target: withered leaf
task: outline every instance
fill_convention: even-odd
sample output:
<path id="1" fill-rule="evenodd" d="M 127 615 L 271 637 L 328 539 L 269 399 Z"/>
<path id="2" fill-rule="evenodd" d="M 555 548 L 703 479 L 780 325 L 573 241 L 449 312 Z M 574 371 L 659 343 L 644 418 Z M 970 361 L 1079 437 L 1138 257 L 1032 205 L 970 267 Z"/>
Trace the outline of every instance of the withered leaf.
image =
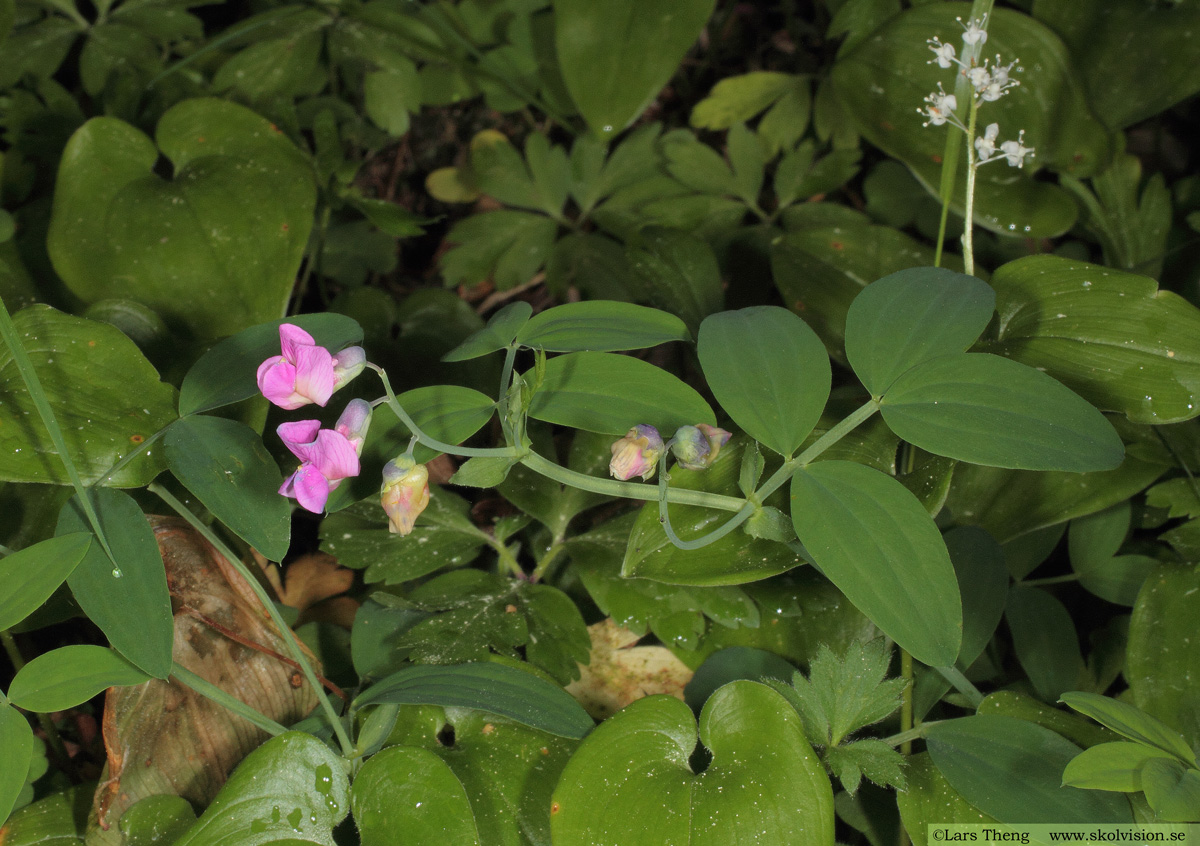
<path id="1" fill-rule="evenodd" d="M 683 690 L 694 672 L 663 646 L 634 647 L 640 636 L 619 626 L 610 617 L 587 628 L 592 641 L 590 665 L 580 665 L 581 678 L 567 686 L 566 690 L 596 719 L 605 719 L 637 699 L 653 694 L 667 694 L 683 700 Z"/>

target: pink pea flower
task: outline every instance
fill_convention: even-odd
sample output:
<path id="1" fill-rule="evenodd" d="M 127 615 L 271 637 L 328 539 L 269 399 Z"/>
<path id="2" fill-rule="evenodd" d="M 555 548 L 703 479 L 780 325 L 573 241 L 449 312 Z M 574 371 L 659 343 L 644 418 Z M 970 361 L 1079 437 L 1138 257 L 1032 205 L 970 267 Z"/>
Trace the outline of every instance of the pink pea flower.
<path id="1" fill-rule="evenodd" d="M 279 326 L 282 355 L 270 357 L 260 365 L 257 372 L 257 384 L 263 395 L 271 402 L 285 409 L 292 410 L 310 403 L 325 406 L 334 392 L 360 373 L 365 365 L 365 353 L 361 347 L 351 347 L 334 354 L 315 344 L 313 337 L 296 325 L 284 323 Z"/>
<path id="2" fill-rule="evenodd" d="M 355 399 L 348 404 L 333 429 L 321 429 L 319 421 L 309 420 L 284 423 L 278 427 L 277 432 L 289 450 L 301 460 L 300 466 L 281 486 L 279 494 L 297 499 L 302 508 L 315 513 L 322 513 L 329 496 L 344 479 L 358 475 L 360 471 L 359 458 L 371 417 L 371 405 L 364 400 Z"/>
<path id="3" fill-rule="evenodd" d="M 428 505 L 430 498 L 427 467 L 423 464 L 418 464 L 407 454 L 385 464 L 383 471 L 383 484 L 381 488 L 381 502 L 389 521 L 389 531 L 404 536 L 411 534 L 416 519 Z"/>
<path id="4" fill-rule="evenodd" d="M 629 430 L 625 437 L 611 444 L 610 474 L 620 480 L 628 480 L 637 475 L 646 480 L 654 475 L 658 460 L 664 448 L 664 443 L 657 429 L 651 425 L 639 424 Z"/>

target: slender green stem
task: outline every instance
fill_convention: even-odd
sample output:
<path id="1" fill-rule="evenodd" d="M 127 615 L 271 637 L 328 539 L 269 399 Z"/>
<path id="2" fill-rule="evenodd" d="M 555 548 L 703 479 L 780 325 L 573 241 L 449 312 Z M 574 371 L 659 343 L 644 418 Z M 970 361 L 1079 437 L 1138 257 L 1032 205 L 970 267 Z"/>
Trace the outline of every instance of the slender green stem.
<path id="1" fill-rule="evenodd" d="M 379 375 L 386 393 L 388 406 L 421 444 L 435 450 L 453 455 L 473 457 L 504 457 L 519 458 L 523 453 L 515 447 L 489 448 L 473 448 L 444 443 L 424 433 L 402 407 L 393 390 L 386 372 L 379 366 L 369 362 L 365 365 Z"/>
<path id="2" fill-rule="evenodd" d="M 513 421 L 509 420 L 507 402 L 515 359 L 519 346 L 515 342 L 509 345 L 507 349 L 500 379 L 497 406 L 500 411 L 501 422 L 507 443 L 516 443 Z"/>
<path id="3" fill-rule="evenodd" d="M 277 736 L 289 730 L 288 729 L 222 689 L 174 662 L 171 674 L 177 680 L 189 688 L 235 713 L 273 736 Z"/>
<path id="4" fill-rule="evenodd" d="M 940 667 L 934 668 L 961 693 L 969 702 L 972 708 L 977 708 L 985 696 L 954 666 Z"/>
<path id="5" fill-rule="evenodd" d="M 902 693 L 901 718 L 901 734 L 912 731 L 914 727 L 913 684 L 914 671 L 912 655 L 906 650 L 901 647 L 900 651 L 901 661 L 901 676 L 907 683 Z M 901 753 L 907 757 L 912 754 L 912 741 L 907 739 L 901 743 Z"/>
<path id="6" fill-rule="evenodd" d="M 871 399 L 826 432 L 794 459 L 797 465 L 804 466 L 812 462 L 831 446 L 836 443 L 879 410 L 880 404 L 877 399 Z M 760 489 L 760 494 L 764 497 L 775 490 L 782 482 L 773 485 L 774 477 Z"/>
<path id="7" fill-rule="evenodd" d="M 1059 576 L 1042 578 L 1030 580 L 1018 580 L 1016 584 L 1023 587 L 1031 587 L 1051 585 L 1073 582 L 1080 580 L 1080 574 L 1076 573 L 1072 573 Z"/>
<path id="8" fill-rule="evenodd" d="M 911 741 L 923 738 L 927 735 L 929 729 L 943 721 L 931 721 L 924 722 L 919 725 L 883 739 L 884 742 L 891 746 L 907 746 L 911 749 Z"/>
<path id="9" fill-rule="evenodd" d="M 658 490 L 655 485 L 606 479 L 586 475 L 567 469 L 533 452 L 521 456 L 520 463 L 560 483 L 602 495 L 647 501 L 658 500 Z M 701 506 L 734 512 L 741 510 L 746 503 L 745 499 L 700 491 L 669 489 L 669 501 L 673 503 Z"/>
<path id="10" fill-rule="evenodd" d="M 147 487 L 182 517 L 214 547 L 239 573 L 258 598 L 271 618 L 292 657 L 295 661 L 316 693 L 344 753 L 348 757 L 353 753 L 353 746 L 338 715 L 313 669 L 300 647 L 297 639 L 280 614 L 276 606 L 259 582 L 240 559 L 201 521 L 188 508 L 166 489 L 156 483 L 152 483 Z"/>
<path id="11" fill-rule="evenodd" d="M 103 549 L 112 563 L 116 574 L 121 572 L 96 513 L 88 490 L 83 483 L 71 457 L 56 418 L 42 387 L 40 380 L 19 336 L 10 314 L 2 298 L 0 298 L 0 336 L 9 348 L 16 366 L 53 443 L 70 481 L 75 490 L 84 513 Z"/>
<path id="12" fill-rule="evenodd" d="M 549 569 L 561 556 L 566 549 L 566 545 L 564 539 L 560 537 L 555 539 L 542 557 L 538 560 L 529 579 L 534 582 L 540 581 L 546 574 Z"/>
<path id="13" fill-rule="evenodd" d="M 968 275 L 974 275 L 973 237 L 973 214 L 977 167 L 975 159 L 974 139 L 977 123 L 978 105 L 976 99 L 972 93 L 967 126 L 967 174 L 964 219 L 964 229 L 962 237 L 964 264 L 964 272 Z"/>
<path id="14" fill-rule="evenodd" d="M 67 762 L 70 758 L 63 741 L 49 714 L 35 711 L 35 717 L 46 735 L 47 741 L 60 762 Z M 26 663 L 13 635 L 7 630 L 0 630 L 0 642 L 14 667 L 14 674 L 19 673 Z"/>

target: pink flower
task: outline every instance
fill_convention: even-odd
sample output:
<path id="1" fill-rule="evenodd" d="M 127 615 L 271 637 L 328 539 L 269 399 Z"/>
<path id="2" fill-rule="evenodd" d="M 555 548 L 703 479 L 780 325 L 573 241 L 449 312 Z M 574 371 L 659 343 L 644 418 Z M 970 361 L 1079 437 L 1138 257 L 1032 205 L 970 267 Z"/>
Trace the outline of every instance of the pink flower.
<path id="1" fill-rule="evenodd" d="M 684 426 L 679 428 L 672 439 L 672 450 L 680 467 L 691 470 L 704 470 L 711 466 L 721 449 L 731 437 L 731 432 L 702 423 L 695 426 Z"/>
<path id="2" fill-rule="evenodd" d="M 334 355 L 323 347 L 316 345 L 313 337 L 296 325 L 284 323 L 279 326 L 282 355 L 270 357 L 260 365 L 257 372 L 257 384 L 263 395 L 271 402 L 285 409 L 292 410 L 310 403 L 325 406 L 334 392 L 356 376 L 365 367 L 365 354 L 361 347 L 350 347 Z"/>
<path id="3" fill-rule="evenodd" d="M 405 536 L 412 532 L 416 518 L 423 512 L 430 500 L 427 469 L 424 464 L 418 464 L 407 454 L 385 464 L 383 472 L 383 484 L 381 488 L 381 503 L 389 519 L 389 531 Z"/>
<path id="4" fill-rule="evenodd" d="M 276 430 L 290 451 L 301 459 L 301 465 L 281 486 L 279 494 L 297 499 L 302 508 L 320 514 L 324 509 L 330 493 L 335 490 L 343 479 L 358 475 L 360 468 L 359 458 L 371 416 L 371 406 L 365 400 L 357 399 L 350 402 L 333 429 L 320 429 L 320 421 L 310 420 L 283 423 Z"/>
<path id="5" fill-rule="evenodd" d="M 646 480 L 654 475 L 658 460 L 664 450 L 664 444 L 657 429 L 651 425 L 639 424 L 629 430 L 626 436 L 611 445 L 612 458 L 610 464 L 610 474 L 620 480 L 628 480 L 637 475 Z"/>

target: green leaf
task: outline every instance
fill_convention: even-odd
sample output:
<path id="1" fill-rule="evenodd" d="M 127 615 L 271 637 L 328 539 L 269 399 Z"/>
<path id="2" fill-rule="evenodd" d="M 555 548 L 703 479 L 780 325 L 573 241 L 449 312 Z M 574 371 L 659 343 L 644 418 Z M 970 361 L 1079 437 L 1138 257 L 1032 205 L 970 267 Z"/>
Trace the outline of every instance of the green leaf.
<path id="1" fill-rule="evenodd" d="M 92 621 L 101 628 L 112 646 L 133 664 L 156 678 L 167 678 L 172 666 L 173 623 L 171 602 L 161 555 L 155 534 L 141 509 L 132 497 L 120 491 L 104 488 L 90 491 L 93 506 L 110 544 L 115 560 L 110 559 L 99 543 L 93 543 L 67 580 L 77 603 Z M 78 502 L 74 496 L 60 511 L 56 532 L 59 536 L 89 530 L 89 524 Z"/>
<path id="2" fill-rule="evenodd" d="M 716 196 L 739 197 L 745 202 L 744 192 L 737 176 L 721 155 L 716 150 L 700 141 L 691 131 L 678 129 L 667 133 L 659 143 L 666 160 L 666 169 L 677 182 L 693 191 Z"/>
<path id="3" fill-rule="evenodd" d="M 1200 738 L 1200 678 L 1193 668 L 1200 666 L 1200 638 L 1195 637 L 1195 621 L 1200 618 L 1200 569 L 1193 564 L 1160 564 L 1145 581 L 1134 606 L 1130 623 L 1125 673 L 1134 705 L 1191 739 Z"/>
<path id="4" fill-rule="evenodd" d="M 1043 700 L 1054 702 L 1067 690 L 1077 687 L 1084 665 L 1073 620 L 1065 607 L 1054 596 L 1039 588 L 1016 587 L 1009 592 L 1005 614 L 1013 639 L 1014 650 L 1031 683 Z"/>
<path id="5" fill-rule="evenodd" d="M 157 127 L 157 145 L 135 128 L 112 117 L 94 118 L 76 132 L 64 152 L 47 243 L 55 268 L 73 292 L 87 302 L 114 297 L 132 298 L 203 338 L 219 337 L 280 316 L 286 307 L 311 228 L 316 195 L 310 163 L 276 127 L 242 106 L 214 98 L 183 101 L 164 114 Z M 174 163 L 174 180 L 164 180 L 152 172 L 160 152 Z"/>
<path id="6" fill-rule="evenodd" d="M 795 667 L 779 655 L 756 647 L 734 646 L 716 650 L 706 657 L 684 688 L 684 702 L 695 711 L 700 711 L 709 698 L 720 688 L 734 681 L 746 680 L 764 683 L 782 693 L 781 687 L 788 688 L 783 682 L 795 675 Z"/>
<path id="7" fill-rule="evenodd" d="M 25 786 L 31 762 L 33 758 L 34 742 L 33 732 L 25 716 L 6 703 L 0 706 L 0 752 L 6 764 L 0 770 L 0 820 L 7 820 L 21 791 Z"/>
<path id="8" fill-rule="evenodd" d="M 196 822 L 196 814 L 189 802 L 181 796 L 161 794 L 148 796 L 136 802 L 120 816 L 119 826 L 124 846 L 170 846 Z"/>
<path id="9" fill-rule="evenodd" d="M 933 358 L 909 370 L 892 385 L 880 404 L 883 417 L 896 435 L 927 451 L 976 464 L 1013 468 L 1081 472 L 1113 469 L 1121 463 L 1125 449 L 1113 426 L 1092 406 L 1045 374 L 1012 361 L 985 353 L 960 353 Z"/>
<path id="10" fill-rule="evenodd" d="M 608 500 L 604 496 L 552 480 L 522 465 L 516 465 L 499 489 L 500 493 L 523 512 L 547 527 L 555 538 L 564 538 L 571 521 L 582 512 Z M 610 456 L 611 436 L 578 431 L 573 438 L 570 453 L 570 469 L 595 477 L 607 477 Z"/>
<path id="11" fill-rule="evenodd" d="M 933 763 L 928 753 L 919 753 L 908 758 L 905 770 L 907 789 L 897 793 L 896 800 L 905 829 L 916 842 L 926 833 L 930 824 L 989 824 L 997 821 L 967 802 L 949 783 Z"/>
<path id="12" fill-rule="evenodd" d="M 445 254 L 441 265 L 447 285 L 474 285 L 492 276 L 498 289 L 507 290 L 529 281 L 544 264 L 553 246 L 559 225 L 552 219 L 537 213 L 505 209 L 473 215 L 455 224 L 447 237 L 448 241 L 459 245 Z"/>
<path id="13" fill-rule="evenodd" d="M 1080 585 L 1092 594 L 1115 604 L 1129 606 L 1134 605 L 1141 587 L 1149 575 L 1159 563 L 1158 559 L 1143 555 L 1122 555 L 1080 566 L 1073 565 L 1073 569 L 1079 574 Z"/>
<path id="14" fill-rule="evenodd" d="M 490 318 L 487 325 L 473 334 L 443 357 L 444 361 L 452 362 L 473 359 L 504 348 L 513 342 L 532 314 L 532 307 L 526 301 L 518 300 L 503 307 Z"/>
<path id="15" fill-rule="evenodd" d="M 1196 755 L 1182 735 L 1156 718 L 1125 702 L 1093 693 L 1074 691 L 1064 693 L 1060 700 L 1073 709 L 1093 719 L 1125 737 L 1143 744 L 1155 747 L 1178 758 L 1186 763 L 1195 765 Z"/>
<path id="16" fill-rule="evenodd" d="M 43 305 L 32 305 L 16 314 L 13 321 L 31 360 L 82 481 L 89 486 L 103 477 L 120 459 L 175 418 L 175 390 L 164 382 L 131 340 L 111 325 L 65 314 Z M 0 350 L 0 477 L 5 481 L 71 483 L 6 346 Z M 105 483 L 126 488 L 147 484 L 166 466 L 156 450 L 152 454 L 137 457 Z"/>
<path id="17" fill-rule="evenodd" d="M 518 463 L 519 459 L 515 457 L 504 457 L 476 456 L 469 459 L 461 465 L 450 479 L 451 484 L 468 487 L 489 488 L 495 487 L 503 483 L 512 467 Z"/>
<path id="18" fill-rule="evenodd" d="M 1148 278 L 1053 256 L 1033 256 L 1002 265 L 993 277 L 1000 320 L 997 339 L 983 348 L 1043 370 L 1101 409 L 1119 411 L 1135 422 L 1154 424 L 1178 422 L 1200 415 L 1200 404 L 1195 403 L 1195 386 L 1200 383 L 1200 310 L 1176 294 L 1161 289 Z"/>
<path id="19" fill-rule="evenodd" d="M 797 76 L 777 72 L 757 71 L 721 79 L 707 97 L 694 106 L 690 118 L 690 125 L 697 129 L 725 130 L 737 123 L 749 121 L 787 94 L 799 88 L 807 89 L 807 84 Z"/>
<path id="20" fill-rule="evenodd" d="M 1186 3 L 1153 4 L 1132 0 L 1036 0 L 1033 11 L 1036 17 L 1055 30 L 1070 51 L 1074 66 L 1079 69 L 1093 109 L 1111 128 L 1123 128 L 1160 113 L 1200 90 L 1200 72 L 1195 65 L 1175 60 L 1181 45 L 1181 33 L 1195 32 L 1200 23 L 1200 9 Z M 1139 62 L 1128 63 L 1130 33 L 1137 33 Z"/>
<path id="21" fill-rule="evenodd" d="M 655 306 L 664 310 L 679 315 L 694 334 L 706 316 L 720 309 L 724 300 L 718 263 L 710 245 L 687 233 L 652 228 L 643 232 L 637 243 L 627 248 L 627 255 L 641 289 Z"/>
<path id="22" fill-rule="evenodd" d="M 638 423 L 652 425 L 665 433 L 672 432 L 680 426 L 699 423 L 717 424 L 712 410 L 696 391 L 668 372 L 638 359 L 605 352 L 580 352 L 557 356 L 547 362 L 541 386 L 529 406 L 529 415 L 536 419 L 594 432 L 621 436 Z"/>
<path id="23" fill-rule="evenodd" d="M 1159 758 L 1146 761 L 1141 772 L 1141 783 L 1147 802 L 1162 820 L 1177 822 L 1196 822 L 1200 817 L 1197 810 L 1200 806 L 1200 770 L 1193 768 L 1186 769 L 1176 761 Z"/>
<path id="24" fill-rule="evenodd" d="M 490 421 L 495 411 L 495 403 L 490 397 L 474 389 L 453 385 L 435 385 L 406 391 L 396 399 L 423 432 L 431 437 L 444 443 L 459 444 L 467 440 Z M 411 433 L 405 424 L 395 419 L 389 427 L 383 419 L 375 418 L 375 438 L 369 437 L 364 451 L 391 458 L 407 448 Z M 418 443 L 413 456 L 419 462 L 425 462 L 442 453 Z M 377 412 L 381 418 L 385 413 Z"/>
<path id="25" fill-rule="evenodd" d="M 794 706 L 804 722 L 806 733 L 815 743 L 835 747 L 849 734 L 883 719 L 900 707 L 902 690 L 909 684 L 905 679 L 885 680 L 891 660 L 891 649 L 886 640 L 881 638 L 865 643 L 851 643 L 844 655 L 836 656 L 828 646 L 822 645 L 813 661 L 807 678 L 798 673 L 793 675 L 791 688 L 780 684 L 771 684 Z"/>
<path id="26" fill-rule="evenodd" d="M 758 441 L 789 459 L 816 426 L 829 395 L 831 376 L 829 359 L 818 336 L 799 318 L 787 310 L 772 306 L 762 306 L 708 316 L 701 325 L 697 351 L 706 379 L 716 399 L 742 429 Z"/>
<path id="27" fill-rule="evenodd" d="M 1045 703 L 1027 694 L 1010 689 L 997 691 L 986 696 L 978 706 L 977 714 L 996 714 L 1030 722 L 1054 732 L 1082 748 L 1116 740 L 1118 736 L 1109 730 L 1075 714 Z"/>
<path id="28" fill-rule="evenodd" d="M 1139 743 L 1111 742 L 1097 745 L 1086 749 L 1068 763 L 1063 773 L 1063 784 L 1071 787 L 1132 793 L 1141 790 L 1141 769 L 1151 758 L 1165 758 L 1176 760 L 1170 753 Z"/>
<path id="29" fill-rule="evenodd" d="M 1125 797 L 1061 786 L 1061 775 L 1068 762 L 1080 752 L 1079 747 L 1046 728 L 1022 720 L 994 715 L 979 715 L 941 722 L 932 727 L 927 736 L 930 756 L 950 784 L 970 803 L 1001 822 L 1076 824 L 1128 824 L 1134 820 Z"/>
<path id="30" fill-rule="evenodd" d="M 929 267 L 901 270 L 866 286 L 854 300 L 846 315 L 846 357 L 864 385 L 876 397 L 883 396 L 897 379 L 909 369 L 939 356 L 964 352 L 976 341 L 991 319 L 995 305 L 995 293 L 982 280 L 946 269 Z"/>
<path id="31" fill-rule="evenodd" d="M 356 707 L 378 703 L 429 704 L 470 708 L 510 718 L 522 724 L 562 737 L 581 738 L 593 728 L 593 721 L 576 701 L 562 689 L 527 671 L 497 663 L 485 662 L 446 666 L 415 666 L 394 673 L 370 687 L 358 696 L 354 703 Z"/>
<path id="32" fill-rule="evenodd" d="M 826 752 L 826 761 L 830 769 L 839 779 L 848 793 L 852 794 L 856 791 L 863 776 L 880 786 L 891 786 L 903 790 L 907 784 L 904 772 L 905 758 L 895 749 L 880 739 L 864 739 L 829 748 Z"/>
<path id="33" fill-rule="evenodd" d="M 791 513 L 797 535 L 819 568 L 874 623 L 914 657 L 930 666 L 950 666 L 959 655 L 962 633 L 961 605 L 954 570 L 939 532 L 918 499 L 895 480 L 871 468 L 845 461 L 822 461 L 802 469 L 793 476 L 791 488 Z M 915 616 L 910 609 L 920 606 L 924 612 Z"/>
<path id="34" fill-rule="evenodd" d="M 747 538 L 735 531 L 698 549 L 684 551 L 670 542 L 660 521 L 657 502 L 643 506 L 629 535 L 621 575 L 625 577 L 642 577 L 673 584 L 704 586 L 735 585 L 776 575 L 799 565 L 805 560 L 793 549 L 774 541 Z M 670 487 L 736 496 L 743 442 L 734 441 L 721 449 L 715 462 L 706 470 L 672 469 Z M 678 536 L 688 541 L 713 530 L 731 518 L 732 513 L 698 506 L 671 505 L 670 510 L 672 525 Z"/>
<path id="35" fill-rule="evenodd" d="M 1166 509 L 1168 518 L 1186 517 L 1191 518 L 1200 516 L 1200 500 L 1191 478 L 1177 477 L 1157 484 L 1146 491 L 1146 503 L 1148 507 Z M 1129 521 L 1127 517 L 1126 528 Z"/>
<path id="36" fill-rule="evenodd" d="M 987 532 L 973 526 L 958 526 L 946 533 L 944 539 L 956 573 L 962 600 L 964 625 L 963 640 L 957 663 L 962 668 L 967 668 L 981 655 L 991 639 L 1003 615 L 1009 588 L 1009 575 L 1005 565 L 1003 550 Z"/>
<path id="37" fill-rule="evenodd" d="M 403 838 L 415 842 L 443 842 L 476 846 L 480 844 L 470 804 L 461 782 L 444 762 L 430 751 L 407 746 L 393 746 L 371 757 L 356 776 L 350 795 L 352 812 L 360 834 L 365 842 L 379 844 L 399 842 L 399 832 L 403 832 Z"/>
<path id="38" fill-rule="evenodd" d="M 266 359 L 280 354 L 279 326 L 284 323 L 299 326 L 312 336 L 316 344 L 335 352 L 361 342 L 363 338 L 362 328 L 351 318 L 335 313 L 323 313 L 296 316 L 249 328 L 221 341 L 204 353 L 189 370 L 180 388 L 179 407 L 181 415 L 190 415 L 218 408 L 258 395 L 256 372 L 258 366 Z"/>
<path id="39" fill-rule="evenodd" d="M 109 687 L 133 685 L 147 681 L 150 677 L 114 651 L 100 646 L 74 645 L 54 649 L 33 659 L 18 672 L 10 686 L 8 696 L 14 705 L 27 710 L 45 713 L 66 710 L 82 704 Z"/>
<path id="40" fill-rule="evenodd" d="M 349 808 L 349 788 L 344 762 L 324 742 L 307 733 L 287 732 L 266 742 L 241 762 L 201 817 L 173 846 L 258 846 L 293 841 L 334 846 L 333 829 L 346 815 Z"/>
<path id="41" fill-rule="evenodd" d="M 563 79 L 571 96 L 593 133 L 608 137 L 632 123 L 665 86 L 701 32 L 714 7 L 714 0 L 607 0 L 602 4 L 585 0 L 554 0 L 555 42 Z"/>
<path id="42" fill-rule="evenodd" d="M 670 697 L 656 696 L 638 700 L 601 724 L 572 757 L 555 792 L 550 826 L 556 843 L 602 842 L 619 846 L 657 842 L 711 846 L 760 839 L 773 843 L 802 842 L 816 846 L 833 846 L 833 793 L 824 772 L 805 738 L 799 719 L 775 691 L 750 681 L 738 681 L 719 689 L 707 702 L 700 716 L 699 738 L 714 758 L 704 773 L 695 774 L 688 762 L 696 746 L 696 725 L 688 706 Z"/>
<path id="43" fill-rule="evenodd" d="M 976 224 L 1002 234 L 1021 234 L 1032 238 L 1063 234 L 1074 223 L 1077 208 L 1067 193 L 1053 184 L 1030 179 L 1043 166 L 1086 176 L 1104 167 L 1111 154 L 1112 142 L 1104 126 L 1091 113 L 1062 41 L 1048 28 L 1018 11 L 1001 9 L 989 16 L 985 53 L 1037 61 L 1037 84 L 1024 84 L 990 106 L 987 113 L 1005 129 L 1005 138 L 1014 137 L 1018 127 L 1026 130 L 1025 141 L 1037 150 L 1036 158 L 1019 171 L 1002 164 L 980 170 L 976 184 Z M 915 106 L 941 83 L 951 88 L 954 74 L 928 62 L 928 40 L 932 35 L 957 44 L 962 31 L 955 18 L 967 14 L 966 8 L 937 3 L 911 9 L 888 20 L 877 32 L 840 57 L 831 74 L 833 88 L 856 129 L 871 142 L 908 166 L 936 197 L 940 180 L 947 130 L 958 133 L 958 129 L 925 127 Z M 966 156 L 960 156 L 957 184 L 965 184 Z M 961 214 L 961 202 L 952 205 Z"/>
<path id="44" fill-rule="evenodd" d="M 7 846 L 82 846 L 91 811 L 94 786 L 90 783 L 52 794 L 14 812 L 2 828 Z"/>
<path id="45" fill-rule="evenodd" d="M 164 440 L 168 464 L 173 474 L 219 520 L 239 537 L 272 561 L 282 561 L 287 552 L 291 537 L 291 505 L 279 492 L 283 479 L 276 463 L 267 452 L 261 437 L 249 427 L 237 421 L 208 416 L 190 416 L 179 420 L 168 428 Z"/>
<path id="46" fill-rule="evenodd" d="M 672 341 L 687 341 L 692 338 L 682 320 L 672 314 L 630 303 L 607 301 L 587 301 L 561 305 L 543 311 L 526 323 L 517 334 L 516 341 L 523 346 L 549 352 L 614 351 L 641 349 Z"/>
<path id="47" fill-rule="evenodd" d="M 0 583 L 5 586 L 0 599 L 0 631 L 10 629 L 19 623 L 43 604 L 67 578 L 87 553 L 92 537 L 91 533 L 79 532 L 45 540 L 0 559 Z"/>

